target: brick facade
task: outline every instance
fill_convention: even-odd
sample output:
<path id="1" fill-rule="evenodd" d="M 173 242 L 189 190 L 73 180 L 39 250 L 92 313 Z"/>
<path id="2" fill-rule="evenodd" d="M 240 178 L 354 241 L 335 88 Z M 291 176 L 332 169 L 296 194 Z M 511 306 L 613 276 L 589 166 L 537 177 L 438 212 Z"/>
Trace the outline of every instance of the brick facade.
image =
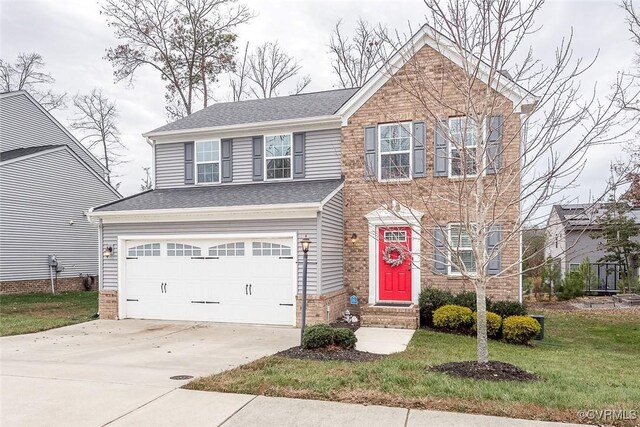
<path id="1" fill-rule="evenodd" d="M 5 294 L 38 293 L 46 293 L 51 292 L 51 283 L 50 279 L 36 279 L 32 280 L 10 281 L 0 282 L 0 295 Z M 55 287 L 56 292 L 79 291 L 85 290 L 84 283 L 84 279 L 81 277 L 72 277 L 70 278 L 58 278 Z M 95 278 L 91 289 L 96 291 L 99 279 Z"/>
<path id="2" fill-rule="evenodd" d="M 346 310 L 348 306 L 348 296 L 347 289 L 344 288 L 337 291 L 322 295 L 307 295 L 306 325 L 311 325 L 321 323 L 331 323 L 341 316 L 342 312 Z M 301 326 L 301 307 L 302 297 L 299 293 L 296 298 L 296 326 Z"/>
<path id="3" fill-rule="evenodd" d="M 364 215 L 396 200 L 407 207 L 426 213 L 422 220 L 421 261 L 422 265 L 420 275 L 421 288 L 432 286 L 457 292 L 473 290 L 473 285 L 459 278 L 434 274 L 432 270 L 432 245 L 431 230 L 435 222 L 441 225 L 458 220 L 459 203 L 446 200 L 443 195 L 451 194 L 453 186 L 460 186 L 462 181 L 444 177 L 433 177 L 434 117 L 442 119 L 461 115 L 460 111 L 465 111 L 464 97 L 455 84 L 466 79 L 460 68 L 433 49 L 425 45 L 390 79 L 353 114 L 342 129 L 342 169 L 345 177 L 344 198 L 345 234 L 350 235 L 355 232 L 359 237 L 355 245 L 346 245 L 344 251 L 344 270 L 346 287 L 353 290 L 363 304 L 367 304 L 369 289 L 369 254 L 368 223 Z M 364 178 L 364 126 L 400 121 L 425 121 L 427 128 L 427 177 L 415 178 L 411 181 L 383 184 Z M 511 101 L 496 94 L 497 104 L 492 113 L 504 116 L 503 141 L 510 141 L 509 145 L 504 145 L 503 164 L 507 166 L 495 178 L 499 184 L 508 178 L 517 183 L 504 196 L 503 214 L 500 221 L 510 227 L 517 221 L 519 214 L 518 204 L 510 205 L 519 192 L 520 169 L 509 164 L 519 157 L 519 145 L 520 117 L 514 114 Z M 502 246 L 502 266 L 512 266 L 510 272 L 515 274 L 510 278 L 496 279 L 487 291 L 493 299 L 517 299 L 519 295 L 517 272 L 519 250 L 517 238 Z M 419 100 L 407 92 L 407 88 L 428 84 L 430 89 L 437 88 L 440 92 L 437 97 Z M 479 90 L 484 91 L 486 86 L 478 84 Z M 416 77 L 416 69 L 421 77 Z"/>
<path id="4" fill-rule="evenodd" d="M 99 311 L 100 319 L 109 320 L 118 320 L 118 295 L 117 291 L 103 291 L 105 290 L 99 292 Z"/>

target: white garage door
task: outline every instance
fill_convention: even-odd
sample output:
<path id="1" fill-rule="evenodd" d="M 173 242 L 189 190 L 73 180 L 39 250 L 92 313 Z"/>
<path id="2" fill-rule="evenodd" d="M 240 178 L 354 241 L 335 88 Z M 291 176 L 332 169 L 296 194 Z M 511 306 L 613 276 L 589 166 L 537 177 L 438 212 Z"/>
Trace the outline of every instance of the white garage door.
<path id="1" fill-rule="evenodd" d="M 265 238 L 187 239 L 167 238 L 159 240 L 138 240 L 126 241 L 126 255 L 123 285 L 123 301 L 125 305 L 125 317 L 133 318 L 229 322 L 291 325 L 295 324 L 295 261 L 293 257 L 293 238 Z"/>

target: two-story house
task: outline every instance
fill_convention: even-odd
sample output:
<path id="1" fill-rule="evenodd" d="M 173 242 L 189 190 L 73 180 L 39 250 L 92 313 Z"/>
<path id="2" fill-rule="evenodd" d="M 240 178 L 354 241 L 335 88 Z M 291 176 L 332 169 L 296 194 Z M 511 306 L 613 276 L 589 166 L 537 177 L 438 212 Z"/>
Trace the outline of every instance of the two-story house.
<path id="1" fill-rule="evenodd" d="M 427 284 L 457 290 L 465 289 L 462 279 L 441 254 L 434 254 L 434 265 L 420 265 L 420 258 L 432 247 L 417 230 L 431 221 L 410 206 L 402 206 L 391 215 L 371 193 L 376 184 L 403 174 L 401 181 L 432 180 L 435 186 L 456 179 L 445 142 L 438 139 L 433 120 L 390 79 L 386 69 L 380 71 L 362 88 L 333 90 L 275 98 L 214 104 L 189 116 L 144 134 L 153 148 L 155 189 L 94 209 L 89 216 L 99 224 L 103 250 L 100 313 L 103 318 L 149 318 L 294 325 L 299 323 L 302 263 L 299 241 L 306 235 L 311 241 L 308 276 L 308 318 L 310 322 L 333 321 L 347 308 L 359 309 L 367 324 L 417 327 L 417 295 Z M 413 56 L 427 74 L 439 72 L 443 60 L 453 69 L 458 66 L 454 56 L 440 50 L 426 31 L 421 31 L 409 42 L 416 52 Z M 388 245 L 403 243 L 414 258 L 396 266 L 381 262 Z M 490 291 L 495 298 L 519 299 L 518 279 L 496 281 Z M 519 140 L 520 117 L 506 114 L 504 123 L 499 115 L 495 134 Z M 505 244 L 494 268 L 517 264 L 520 255 L 518 243 Z M 515 84 L 503 89 L 505 110 L 528 95 L 514 91 Z M 443 224 L 456 221 L 455 209 L 442 203 L 440 219 Z M 518 206 L 505 210 L 507 220 L 518 222 Z M 441 112 L 444 121 L 461 120 L 452 109 Z M 398 77 L 408 72 L 399 56 L 395 58 Z M 500 154 L 518 158 L 518 148 Z M 351 296 L 357 296 L 358 306 L 351 305 Z M 388 142 L 393 139 L 404 138 L 402 144 Z M 444 78 L 443 86 L 456 84 Z"/>
<path id="2" fill-rule="evenodd" d="M 96 287 L 99 268 L 99 248 L 97 231 L 86 220 L 85 214 L 92 206 L 117 200 L 122 196 L 106 181 L 108 170 L 45 109 L 28 92 L 16 91 L 0 94 L 0 293 L 17 293 L 80 290 L 90 286 Z"/>

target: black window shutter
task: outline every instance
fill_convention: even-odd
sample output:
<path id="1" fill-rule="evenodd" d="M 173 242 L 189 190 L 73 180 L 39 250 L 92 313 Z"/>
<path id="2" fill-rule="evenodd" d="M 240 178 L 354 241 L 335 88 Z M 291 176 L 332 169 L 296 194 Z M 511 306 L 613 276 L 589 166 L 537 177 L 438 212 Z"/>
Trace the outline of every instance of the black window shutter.
<path id="1" fill-rule="evenodd" d="M 232 166 L 233 158 L 233 139 L 222 139 L 221 142 L 221 182 L 226 183 L 233 181 L 233 170 Z"/>
<path id="2" fill-rule="evenodd" d="M 502 146 L 503 124 L 503 117 L 499 115 L 495 116 L 491 116 L 487 121 L 487 146 L 486 150 L 487 154 L 487 161 L 486 174 L 496 174 L 502 167 Z"/>
<path id="3" fill-rule="evenodd" d="M 263 150 L 263 136 L 256 136 L 252 138 L 253 142 L 252 160 L 253 168 L 253 181 L 260 181 L 264 180 L 263 165 Z"/>
<path id="4" fill-rule="evenodd" d="M 435 224 L 433 231 L 434 242 L 433 265 L 433 269 L 435 273 L 440 274 L 447 274 L 447 263 L 446 248 L 445 244 L 446 240 L 445 231 Z"/>
<path id="5" fill-rule="evenodd" d="M 414 177 L 426 177 L 426 126 L 424 122 L 413 122 L 413 166 L 412 171 Z"/>
<path id="6" fill-rule="evenodd" d="M 184 184 L 195 184 L 194 175 L 194 142 L 184 142 Z"/>
<path id="7" fill-rule="evenodd" d="M 441 120 L 437 120 L 434 127 L 434 176 L 437 177 L 448 176 L 448 148 L 447 131 L 445 125 Z"/>
<path id="8" fill-rule="evenodd" d="M 294 133 L 293 136 L 293 175 L 292 173 L 294 179 L 305 178 L 305 133 Z"/>
<path id="9" fill-rule="evenodd" d="M 493 225 L 486 235 L 486 246 L 487 252 L 491 258 L 490 259 L 487 264 L 487 269 L 486 267 L 487 274 L 494 275 L 500 273 L 502 269 L 501 264 L 501 252 L 499 248 L 499 244 L 501 240 L 501 225 Z"/>
<path id="10" fill-rule="evenodd" d="M 368 126 L 364 128 L 364 177 L 367 179 L 376 179 L 377 175 L 377 140 L 376 136 L 377 130 L 377 126 Z"/>

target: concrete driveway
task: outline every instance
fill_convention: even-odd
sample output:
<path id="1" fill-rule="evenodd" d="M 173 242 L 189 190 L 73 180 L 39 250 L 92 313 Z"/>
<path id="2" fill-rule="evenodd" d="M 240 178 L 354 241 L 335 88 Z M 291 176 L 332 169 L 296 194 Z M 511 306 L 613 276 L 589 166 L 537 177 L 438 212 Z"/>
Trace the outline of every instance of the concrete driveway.
<path id="1" fill-rule="evenodd" d="M 200 376 L 229 369 L 298 344 L 299 331 L 294 328 L 203 323 L 135 320 L 95 321 L 34 334 L 0 338 L 0 426 L 54 426 L 59 425 L 88 426 L 101 426 L 120 418 L 180 387 L 187 381 L 171 380 L 171 376 L 181 375 Z"/>

